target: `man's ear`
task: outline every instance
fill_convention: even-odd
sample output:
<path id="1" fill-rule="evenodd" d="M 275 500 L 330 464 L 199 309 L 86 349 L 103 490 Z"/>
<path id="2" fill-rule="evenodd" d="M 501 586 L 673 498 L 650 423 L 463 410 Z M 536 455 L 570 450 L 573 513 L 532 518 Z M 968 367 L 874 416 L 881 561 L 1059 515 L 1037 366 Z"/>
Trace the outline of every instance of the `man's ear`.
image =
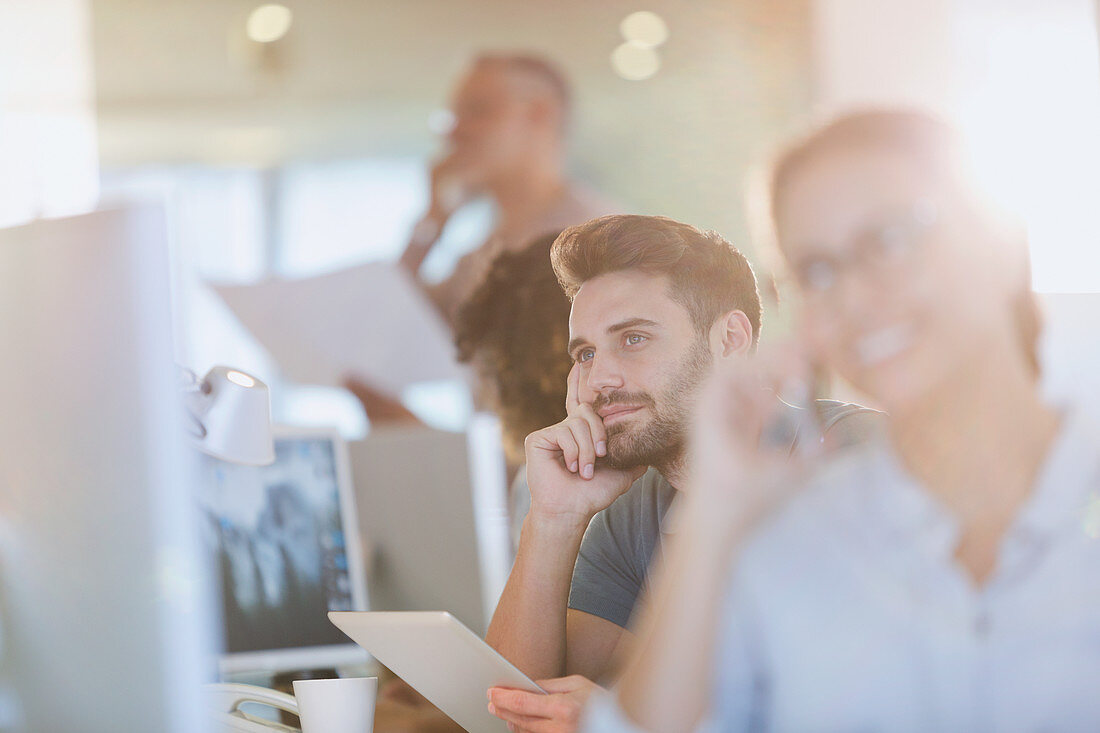
<path id="1" fill-rule="evenodd" d="M 713 353 L 723 358 L 734 356 L 746 355 L 751 351 L 753 343 L 753 332 L 751 323 L 745 313 L 740 310 L 732 310 L 717 320 L 712 327 L 710 335 L 710 342 Z"/>

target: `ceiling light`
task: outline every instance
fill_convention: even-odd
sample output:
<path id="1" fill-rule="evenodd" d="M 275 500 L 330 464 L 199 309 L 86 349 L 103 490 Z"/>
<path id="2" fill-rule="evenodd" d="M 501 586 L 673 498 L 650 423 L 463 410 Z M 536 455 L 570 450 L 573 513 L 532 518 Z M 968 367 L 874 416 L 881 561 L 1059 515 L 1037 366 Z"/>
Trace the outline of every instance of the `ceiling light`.
<path id="1" fill-rule="evenodd" d="M 275 4 L 265 4 L 254 9 L 249 16 L 246 25 L 246 31 L 249 38 L 260 43 L 269 43 L 279 40 L 288 32 L 292 21 L 292 13 L 286 6 Z"/>
<path id="2" fill-rule="evenodd" d="M 660 69 L 660 60 L 655 50 L 651 47 L 639 44 L 633 41 L 629 41 L 617 47 L 611 54 L 611 64 L 617 74 L 624 79 L 635 81 L 645 80 L 653 76 Z"/>
<path id="3" fill-rule="evenodd" d="M 669 33 L 667 25 L 661 17 L 652 11 L 638 11 L 626 16 L 620 24 L 620 30 L 624 39 L 642 46 L 653 48 L 662 44 L 668 39 Z"/>

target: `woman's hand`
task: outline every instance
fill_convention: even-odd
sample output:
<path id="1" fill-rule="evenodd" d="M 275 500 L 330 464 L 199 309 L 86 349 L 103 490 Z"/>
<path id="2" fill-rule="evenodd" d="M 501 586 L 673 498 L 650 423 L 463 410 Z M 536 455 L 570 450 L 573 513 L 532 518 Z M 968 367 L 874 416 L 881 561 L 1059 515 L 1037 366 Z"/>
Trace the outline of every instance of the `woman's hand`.
<path id="1" fill-rule="evenodd" d="M 795 346 L 782 346 L 763 351 L 751 359 L 720 361 L 707 384 L 702 389 L 691 434 L 686 521 L 703 524 L 723 533 L 751 528 L 789 497 L 804 475 L 807 462 L 821 450 L 821 433 L 813 398 L 813 373 L 805 357 Z"/>

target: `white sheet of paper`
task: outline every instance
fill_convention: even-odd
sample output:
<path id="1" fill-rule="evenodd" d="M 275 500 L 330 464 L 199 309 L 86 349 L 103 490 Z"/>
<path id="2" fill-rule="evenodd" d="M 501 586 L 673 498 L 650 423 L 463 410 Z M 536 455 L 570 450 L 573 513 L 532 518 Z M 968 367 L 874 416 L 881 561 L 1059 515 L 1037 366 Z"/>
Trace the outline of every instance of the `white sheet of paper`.
<path id="1" fill-rule="evenodd" d="M 247 328 L 270 353 L 288 378 L 300 383 L 339 387 L 348 376 L 354 376 L 391 395 L 399 395 L 405 387 L 422 382 L 466 378 L 465 370 L 457 363 L 450 330 L 407 272 L 392 262 L 377 262 L 303 279 L 273 279 L 250 285 L 213 285 L 214 289 Z"/>

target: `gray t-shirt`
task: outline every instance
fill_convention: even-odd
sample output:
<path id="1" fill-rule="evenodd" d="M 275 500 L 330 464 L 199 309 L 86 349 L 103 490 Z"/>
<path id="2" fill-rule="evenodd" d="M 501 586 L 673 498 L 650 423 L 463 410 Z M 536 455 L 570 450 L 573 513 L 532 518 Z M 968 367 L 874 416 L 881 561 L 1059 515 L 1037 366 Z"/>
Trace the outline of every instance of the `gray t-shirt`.
<path id="1" fill-rule="evenodd" d="M 605 619 L 626 628 L 646 581 L 650 565 L 661 544 L 662 523 L 678 491 L 655 469 L 651 468 L 607 509 L 595 515 L 585 533 L 573 573 L 568 608 L 585 612 Z M 851 415 L 875 412 L 858 405 L 822 399 L 819 403 L 823 430 L 831 435 L 833 427 Z M 778 439 L 791 443 L 792 451 L 798 440 L 797 430 L 798 420 L 791 420 L 789 434 Z M 863 437 L 857 429 L 842 436 L 840 443 L 857 442 Z M 797 415 L 798 408 L 791 408 L 793 415 Z"/>

